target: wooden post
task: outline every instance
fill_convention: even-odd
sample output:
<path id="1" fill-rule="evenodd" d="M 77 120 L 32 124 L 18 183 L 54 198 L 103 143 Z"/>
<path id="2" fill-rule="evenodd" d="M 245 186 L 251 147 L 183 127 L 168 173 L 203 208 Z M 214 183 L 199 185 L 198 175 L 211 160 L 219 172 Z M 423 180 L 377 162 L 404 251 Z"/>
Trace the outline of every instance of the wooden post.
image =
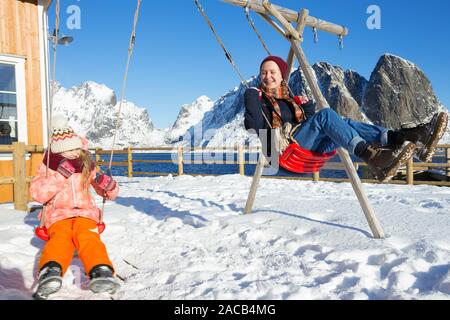
<path id="1" fill-rule="evenodd" d="M 342 148 L 338 148 L 338 153 L 344 164 L 348 176 L 351 180 L 353 188 L 362 208 L 372 232 L 375 238 L 384 238 L 384 233 L 371 205 L 363 189 L 363 187 L 355 168 L 347 151 Z M 301 48 L 291 40 L 291 45 L 293 48 L 296 56 L 299 61 L 299 63 L 312 91 L 319 108 L 329 107 L 317 83 L 314 79 L 313 75 L 305 56 Z"/>
<path id="2" fill-rule="evenodd" d="M 252 213 L 251 212 L 255 198 L 257 189 L 264 167 L 266 160 L 264 155 L 262 151 L 258 160 L 258 161 L 255 172 L 253 177 L 251 186 L 244 211 L 244 214 L 247 214 Z"/>
<path id="3" fill-rule="evenodd" d="M 279 11 L 275 10 L 274 9 L 272 5 L 269 1 L 263 1 L 262 4 L 266 10 L 270 12 L 282 25 L 286 30 L 287 32 L 288 38 L 291 39 L 293 38 L 298 41 L 302 41 L 302 37 L 301 36 L 283 16 Z"/>
<path id="4" fill-rule="evenodd" d="M 351 180 L 353 188 L 359 201 L 373 234 L 374 238 L 384 238 L 384 233 L 371 205 L 363 189 L 363 187 L 356 170 L 346 149 L 338 148 L 338 153 L 344 164 L 348 176 Z M 319 87 L 312 74 L 311 70 L 304 54 L 300 47 L 291 40 L 291 45 L 299 62 L 303 72 L 308 80 L 309 85 L 312 90 L 314 96 L 318 106 L 320 108 L 329 107 L 324 97 L 321 92 Z"/>
<path id="5" fill-rule="evenodd" d="M 313 181 L 315 182 L 319 182 L 320 178 L 320 172 L 318 171 L 316 172 L 314 172 L 313 175 Z"/>
<path id="6" fill-rule="evenodd" d="M 309 11 L 305 9 L 302 9 L 299 13 L 298 17 L 296 30 L 297 30 L 299 34 L 303 37 L 303 33 L 306 21 L 306 19 L 309 15 Z M 294 52 L 292 48 L 290 48 L 288 55 L 287 61 L 289 73 L 288 78 L 286 81 L 289 82 L 290 74 L 292 70 L 293 64 L 294 66 L 294 59 L 295 57 Z"/>
<path id="7" fill-rule="evenodd" d="M 13 162 L 15 182 L 14 185 L 14 210 L 27 211 L 28 188 L 26 182 L 26 169 L 25 148 L 25 144 L 22 142 L 13 142 Z"/>
<path id="8" fill-rule="evenodd" d="M 450 148 L 448 147 L 445 148 L 446 156 L 447 164 L 450 164 Z M 447 167 L 447 177 L 450 177 L 450 167 Z"/>
<path id="9" fill-rule="evenodd" d="M 239 145 L 238 150 L 238 155 L 239 171 L 240 175 L 245 175 L 245 161 L 244 150 L 243 145 Z"/>
<path id="10" fill-rule="evenodd" d="M 407 184 L 409 185 L 413 185 L 414 183 L 414 164 L 413 157 L 412 157 L 408 160 L 407 165 Z"/>
<path id="11" fill-rule="evenodd" d="M 127 148 L 127 152 L 128 158 L 127 156 L 128 168 L 128 176 L 129 178 L 133 177 L 132 157 L 132 150 L 130 146 Z"/>
<path id="12" fill-rule="evenodd" d="M 99 173 L 100 171 L 100 166 L 97 164 L 100 162 L 101 158 L 99 153 L 98 152 L 102 149 L 100 148 L 95 148 L 95 156 L 96 168 Z"/>
<path id="13" fill-rule="evenodd" d="M 182 146 L 178 146 L 178 175 L 183 175 L 183 150 Z"/>

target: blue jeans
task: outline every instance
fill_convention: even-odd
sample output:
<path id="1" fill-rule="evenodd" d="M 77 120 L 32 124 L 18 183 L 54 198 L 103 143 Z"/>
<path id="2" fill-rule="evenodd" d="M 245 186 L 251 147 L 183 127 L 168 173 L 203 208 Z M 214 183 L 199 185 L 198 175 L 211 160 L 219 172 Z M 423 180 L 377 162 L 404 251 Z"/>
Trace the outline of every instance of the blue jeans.
<path id="1" fill-rule="evenodd" d="M 333 151 L 339 147 L 346 149 L 350 154 L 354 155 L 354 151 L 357 144 L 362 141 L 369 143 L 378 142 L 382 145 L 387 145 L 387 133 L 389 130 L 380 126 L 371 125 L 349 119 L 341 118 L 332 108 L 326 108 L 317 112 L 303 123 L 294 134 L 294 137 L 301 147 L 308 150 L 324 153 Z"/>

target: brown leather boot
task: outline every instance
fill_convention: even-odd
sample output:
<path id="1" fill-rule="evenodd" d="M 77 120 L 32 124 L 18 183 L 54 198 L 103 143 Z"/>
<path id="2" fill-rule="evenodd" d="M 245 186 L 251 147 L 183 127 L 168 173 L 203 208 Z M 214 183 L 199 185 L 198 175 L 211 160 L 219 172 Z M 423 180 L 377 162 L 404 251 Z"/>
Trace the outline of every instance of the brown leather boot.
<path id="1" fill-rule="evenodd" d="M 435 114 L 431 121 L 413 128 L 403 128 L 395 132 L 397 136 L 396 141 L 397 146 L 405 141 L 410 141 L 416 144 L 416 150 L 415 148 L 416 157 L 421 161 L 426 162 L 430 162 L 435 152 L 435 147 L 444 134 L 447 127 L 448 119 L 448 114 L 445 112 L 440 112 Z"/>
<path id="2" fill-rule="evenodd" d="M 407 141 L 397 148 L 390 148 L 373 145 L 368 144 L 366 149 L 358 156 L 363 160 L 368 163 L 368 166 L 371 171 L 380 182 L 387 182 L 394 176 L 400 166 L 406 163 L 413 155 L 415 148 L 415 144 Z"/>

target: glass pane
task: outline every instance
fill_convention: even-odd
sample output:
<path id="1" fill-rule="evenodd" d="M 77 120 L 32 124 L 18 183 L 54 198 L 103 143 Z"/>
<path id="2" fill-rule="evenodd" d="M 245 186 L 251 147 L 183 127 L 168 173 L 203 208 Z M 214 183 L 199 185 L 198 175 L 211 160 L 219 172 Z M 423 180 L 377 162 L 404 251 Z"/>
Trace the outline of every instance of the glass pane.
<path id="1" fill-rule="evenodd" d="M 14 94 L 0 93 L 0 119 L 12 120 L 16 120 L 17 118 L 17 114 L 16 95 Z"/>
<path id="2" fill-rule="evenodd" d="M 0 63 L 0 91 L 9 91 L 14 92 L 16 91 L 15 78 L 15 67 L 14 65 L 4 64 Z"/>
<path id="3" fill-rule="evenodd" d="M 11 144 L 18 141 L 17 136 L 17 131 L 18 133 L 17 126 L 17 122 L 15 121 L 8 121 L 10 122 L 4 121 L 0 121 L 0 144 Z"/>

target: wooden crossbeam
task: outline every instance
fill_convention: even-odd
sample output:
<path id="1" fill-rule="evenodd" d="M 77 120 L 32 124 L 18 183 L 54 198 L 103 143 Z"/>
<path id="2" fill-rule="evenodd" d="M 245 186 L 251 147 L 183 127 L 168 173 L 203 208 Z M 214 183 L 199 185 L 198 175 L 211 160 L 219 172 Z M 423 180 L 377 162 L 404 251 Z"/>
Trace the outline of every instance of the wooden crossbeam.
<path id="1" fill-rule="evenodd" d="M 314 28 L 340 36 L 340 35 L 344 36 L 348 35 L 348 30 L 346 27 L 322 20 L 319 19 L 312 16 L 308 16 L 305 22 L 306 26 Z M 275 9 L 289 22 L 297 22 L 298 18 L 298 12 L 288 9 L 279 6 L 273 5 L 274 9 Z M 252 0 L 249 4 L 249 8 L 254 11 L 260 13 L 267 14 L 266 8 L 264 8 L 262 0 Z M 247 0 L 221 0 L 224 2 L 238 6 L 243 7 L 247 7 Z"/>
<path id="2" fill-rule="evenodd" d="M 302 37 L 299 32 L 292 27 L 292 26 L 284 17 L 279 11 L 274 8 L 272 4 L 268 1 L 263 1 L 262 3 L 264 8 L 280 22 L 287 32 L 286 32 L 288 36 L 288 39 L 292 39 L 292 38 L 298 41 L 302 41 Z"/>
<path id="3" fill-rule="evenodd" d="M 296 29 L 299 34 L 302 35 L 305 27 L 306 19 L 309 15 L 309 11 L 305 9 L 302 9 L 299 13 L 298 18 L 297 25 Z M 288 77 L 286 81 L 289 83 L 290 75 L 292 69 L 294 64 L 294 60 L 295 56 L 294 51 L 292 48 L 290 48 L 287 59 L 288 68 L 289 72 Z"/>

